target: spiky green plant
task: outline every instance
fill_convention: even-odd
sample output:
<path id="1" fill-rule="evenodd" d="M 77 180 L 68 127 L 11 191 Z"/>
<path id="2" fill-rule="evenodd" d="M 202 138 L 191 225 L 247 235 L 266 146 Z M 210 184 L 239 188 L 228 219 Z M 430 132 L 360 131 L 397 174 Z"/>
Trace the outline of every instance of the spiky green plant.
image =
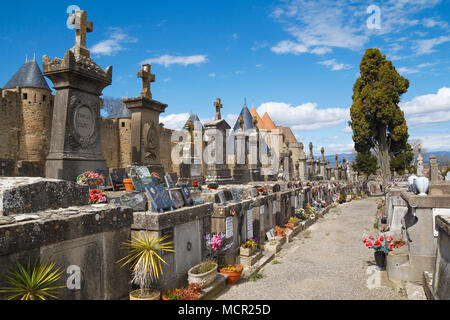
<path id="1" fill-rule="evenodd" d="M 160 275 L 163 275 L 163 271 L 161 263 L 167 264 L 165 260 L 158 254 L 158 251 L 165 252 L 176 252 L 173 249 L 172 242 L 163 243 L 163 241 L 167 239 L 168 236 L 164 236 L 159 239 L 154 233 L 144 232 L 132 237 L 132 239 L 123 243 L 124 247 L 129 250 L 128 254 L 117 262 L 123 262 L 122 267 L 126 265 L 131 265 L 130 269 L 132 270 L 133 274 L 132 282 L 140 287 L 142 295 L 144 293 L 144 289 L 148 289 L 153 281 L 159 279 Z"/>
<path id="2" fill-rule="evenodd" d="M 42 262 L 37 258 L 32 265 L 29 259 L 26 265 L 24 267 L 20 262 L 16 261 L 16 268 L 11 268 L 9 273 L 6 277 L 9 286 L 0 289 L 0 293 L 7 293 L 12 294 L 5 300 L 14 300 L 18 299 L 23 300 L 45 300 L 49 298 L 56 298 L 57 290 L 65 286 L 54 286 L 54 283 L 60 279 L 62 275 L 62 271 L 58 268 L 54 271 L 55 262 L 51 261 L 47 262 Z"/>

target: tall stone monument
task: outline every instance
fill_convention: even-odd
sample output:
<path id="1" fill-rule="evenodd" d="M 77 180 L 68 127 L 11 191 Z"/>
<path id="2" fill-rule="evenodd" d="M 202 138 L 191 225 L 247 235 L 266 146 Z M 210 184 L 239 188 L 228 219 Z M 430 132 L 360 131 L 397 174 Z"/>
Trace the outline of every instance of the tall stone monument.
<path id="1" fill-rule="evenodd" d="M 421 146 L 419 143 L 418 148 L 417 165 L 417 176 L 419 177 L 424 175 L 423 158 L 421 152 Z"/>
<path id="2" fill-rule="evenodd" d="M 185 143 L 183 149 L 183 155 L 179 167 L 180 175 L 179 179 L 177 183 L 179 185 L 183 184 L 192 185 L 194 179 L 201 184 L 203 184 L 202 170 L 201 159 L 198 159 L 195 154 L 195 135 L 194 131 L 195 127 L 192 119 L 188 119 L 185 126 L 185 130 L 189 133 L 188 134 L 189 139 Z"/>
<path id="3" fill-rule="evenodd" d="M 260 139 L 259 130 L 257 126 L 258 121 L 256 117 L 253 117 L 253 131 L 249 135 L 249 153 L 248 158 L 250 177 L 250 181 L 262 181 L 263 179 L 261 175 L 261 167 L 262 167 L 260 159 Z"/>
<path id="4" fill-rule="evenodd" d="M 160 134 L 159 115 L 165 111 L 168 105 L 152 99 L 150 84 L 155 81 L 155 75 L 151 74 L 151 64 L 144 64 L 138 72 L 138 77 L 142 79 L 142 91 L 140 97 L 130 98 L 124 98 L 123 101 L 132 114 L 131 121 L 131 164 L 137 165 L 147 166 L 151 172 L 157 172 L 160 176 L 164 176 L 164 168 L 161 164 L 160 159 Z"/>
<path id="5" fill-rule="evenodd" d="M 106 164 L 102 155 L 101 142 L 101 124 L 100 111 L 101 101 L 100 97 L 104 88 L 110 85 L 112 81 L 112 66 L 103 71 L 90 57 L 90 53 L 86 46 L 86 34 L 93 31 L 93 23 L 87 21 L 87 12 L 82 10 L 78 10 L 70 15 L 69 22 L 75 26 L 76 38 L 74 47 L 66 52 L 63 59 L 56 58 L 52 60 L 47 56 L 43 56 L 43 73 L 54 83 L 55 95 L 50 150 L 46 160 L 46 177 L 67 180 L 74 180 L 77 175 L 89 170 L 106 170 Z"/>
<path id="6" fill-rule="evenodd" d="M 221 117 L 220 109 L 223 107 L 219 98 L 214 104 L 216 111 L 215 119 L 205 124 L 205 138 L 208 142 L 206 149 L 208 158 L 208 150 L 211 151 L 209 155 L 213 159 L 205 159 L 207 166 L 205 183 L 231 184 L 233 180 L 230 170 L 227 163 L 227 152 L 226 148 L 227 138 L 227 131 L 231 128 L 227 122 Z"/>
<path id="7" fill-rule="evenodd" d="M 306 159 L 306 155 L 303 149 L 304 149 L 304 147 L 303 143 L 300 143 L 300 147 L 299 160 L 298 158 L 299 163 L 299 167 L 298 171 L 299 173 L 299 177 L 301 181 L 306 181 L 307 179 L 307 174 Z"/>
<path id="8" fill-rule="evenodd" d="M 340 167 L 338 161 L 338 156 L 336 153 L 335 157 L 336 165 L 335 163 L 334 174 L 335 180 L 340 180 Z"/>
<path id="9" fill-rule="evenodd" d="M 309 148 L 310 152 L 309 157 L 307 161 L 308 167 L 308 180 L 313 180 L 315 171 L 314 166 L 315 163 L 313 153 L 313 145 L 311 141 L 309 144 Z"/>
<path id="10" fill-rule="evenodd" d="M 238 122 L 239 120 L 239 128 L 237 132 L 233 133 L 235 144 L 235 161 L 233 171 L 233 177 L 234 183 L 244 184 L 250 182 L 250 174 L 248 164 L 248 154 L 247 150 L 248 138 L 247 134 L 244 130 L 244 121 L 242 116 L 240 116 Z"/>
<path id="11" fill-rule="evenodd" d="M 325 150 L 324 147 L 321 147 L 321 152 L 320 169 L 320 173 L 319 173 L 323 180 L 325 180 L 327 179 L 326 174 L 326 163 L 324 154 Z"/>

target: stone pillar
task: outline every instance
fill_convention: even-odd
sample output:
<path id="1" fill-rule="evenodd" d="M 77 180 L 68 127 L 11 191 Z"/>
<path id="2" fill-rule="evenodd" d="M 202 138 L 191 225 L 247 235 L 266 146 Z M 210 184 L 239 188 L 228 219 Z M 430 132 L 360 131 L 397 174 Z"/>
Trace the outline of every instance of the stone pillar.
<path id="1" fill-rule="evenodd" d="M 421 154 L 421 146 L 419 143 L 418 148 L 417 165 L 417 175 L 418 177 L 423 176 L 424 172 L 423 163 L 423 158 Z"/>
<path id="2" fill-rule="evenodd" d="M 335 158 L 336 162 L 334 170 L 334 175 L 336 181 L 340 180 L 340 169 L 338 161 L 338 156 L 336 153 Z"/>
<path id="3" fill-rule="evenodd" d="M 227 131 L 231 128 L 227 122 L 221 118 L 220 113 L 216 115 L 216 119 L 205 124 L 205 140 L 209 141 L 205 151 L 207 155 L 206 163 L 207 167 L 206 171 L 207 173 L 205 183 L 231 184 L 233 180 L 227 162 L 227 154 L 226 145 Z M 207 158 L 211 157 L 211 159 Z"/>
<path id="4" fill-rule="evenodd" d="M 439 172 L 437 160 L 435 155 L 430 155 L 429 159 L 430 163 L 430 182 L 435 182 L 439 181 Z"/>
<path id="5" fill-rule="evenodd" d="M 154 80 L 154 75 L 150 75 L 150 65 L 143 65 L 143 69 L 138 72 L 138 76 L 143 78 L 143 90 L 140 97 L 122 99 L 126 106 L 132 112 L 131 127 L 131 163 L 134 165 L 140 165 L 147 166 L 151 172 L 156 171 L 160 176 L 164 176 L 164 168 L 161 164 L 160 159 L 160 134 L 159 115 L 165 111 L 167 104 L 162 103 L 151 98 L 150 85 L 150 79 Z"/>
<path id="6" fill-rule="evenodd" d="M 250 175 L 248 165 L 247 156 L 248 158 L 247 150 L 247 146 L 248 138 L 247 134 L 243 129 L 244 121 L 241 115 L 239 118 L 239 125 L 240 127 L 237 132 L 233 133 L 235 144 L 235 161 L 233 171 L 233 177 L 234 183 L 243 184 L 248 183 L 250 179 Z"/>
<path id="7" fill-rule="evenodd" d="M 52 61 L 48 56 L 43 56 L 43 73 L 54 83 L 55 95 L 50 150 L 46 160 L 46 177 L 67 180 L 73 180 L 81 173 L 91 170 L 106 170 L 106 162 L 102 155 L 101 138 L 100 97 L 104 88 L 110 85 L 112 81 L 112 66 L 103 71 L 91 58 L 89 51 L 86 47 L 86 33 L 92 31 L 92 23 L 87 21 L 87 13 L 82 10 L 78 10 L 70 16 L 70 22 L 76 25 L 76 42 L 74 47 L 65 53 L 64 59 L 57 58 Z"/>
<path id="8" fill-rule="evenodd" d="M 343 161 L 341 175 L 341 179 L 347 181 L 348 181 L 347 170 L 347 161 L 344 156 Z"/>
<path id="9" fill-rule="evenodd" d="M 314 167 L 315 163 L 313 155 L 313 145 L 311 141 L 309 144 L 310 155 L 307 161 L 308 167 L 308 180 L 313 180 L 314 178 L 315 169 Z"/>
<path id="10" fill-rule="evenodd" d="M 330 163 L 329 160 L 327 165 L 326 172 L 326 180 L 331 180 L 331 174 L 332 168 L 330 167 Z"/>
<path id="11" fill-rule="evenodd" d="M 306 155 L 304 151 L 303 152 L 304 147 L 303 143 L 300 143 L 300 147 L 299 164 L 299 177 L 301 181 L 306 181 L 307 179 L 307 174 L 306 159 Z"/>
<path id="12" fill-rule="evenodd" d="M 195 153 L 195 142 L 199 139 L 195 139 L 195 134 L 199 134 L 201 135 L 201 130 L 195 130 L 193 120 L 189 119 L 186 124 L 185 128 L 188 134 L 188 138 L 184 145 L 183 150 L 183 155 L 179 166 L 180 176 L 177 185 L 186 184 L 190 186 L 192 185 L 193 180 L 197 180 L 201 184 L 203 183 L 202 172 L 202 168 L 201 159 L 198 159 Z M 194 132 L 196 131 L 200 131 L 200 132 Z"/>
<path id="13" fill-rule="evenodd" d="M 322 147 L 321 150 L 321 156 L 320 167 L 320 171 L 319 173 L 323 180 L 326 180 L 326 163 L 324 153 L 324 147 Z"/>
<path id="14" fill-rule="evenodd" d="M 255 116 L 253 119 L 253 131 L 250 133 L 248 141 L 249 141 L 249 152 L 248 159 L 249 167 L 248 165 L 250 176 L 250 181 L 262 181 L 261 170 L 262 165 L 261 164 L 259 152 L 260 152 L 259 131 L 257 124 L 257 119 Z"/>

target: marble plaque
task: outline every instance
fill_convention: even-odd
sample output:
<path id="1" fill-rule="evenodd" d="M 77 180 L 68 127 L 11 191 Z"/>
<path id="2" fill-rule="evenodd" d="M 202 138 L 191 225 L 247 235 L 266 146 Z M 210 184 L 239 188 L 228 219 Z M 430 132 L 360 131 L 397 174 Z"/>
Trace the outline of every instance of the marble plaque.
<path id="1" fill-rule="evenodd" d="M 233 189 L 231 190 L 233 199 L 234 202 L 238 202 L 242 200 L 240 198 L 239 191 L 237 189 Z"/>
<path id="2" fill-rule="evenodd" d="M 165 176 L 165 180 L 167 188 L 174 188 L 175 186 L 171 176 L 168 174 L 166 175 Z"/>
<path id="3" fill-rule="evenodd" d="M 116 197 L 114 198 L 107 198 L 107 203 L 110 204 L 120 205 L 121 204 L 120 197 Z"/>
<path id="4" fill-rule="evenodd" d="M 182 184 L 180 185 L 181 189 L 181 192 L 186 206 L 191 206 L 194 204 L 193 201 L 191 193 L 189 189 L 186 184 Z"/>
<path id="5" fill-rule="evenodd" d="M 176 208 L 180 208 L 184 206 L 184 201 L 181 192 L 177 190 L 169 190 L 169 194 L 172 201 L 173 201 L 174 205 Z"/>
<path id="6" fill-rule="evenodd" d="M 158 186 L 153 183 L 149 183 L 145 185 L 145 190 L 151 201 L 153 211 L 158 211 L 174 207 L 174 204 L 170 198 L 169 194 L 165 188 L 161 185 L 158 185 Z"/>
<path id="7" fill-rule="evenodd" d="M 227 217 L 226 220 L 226 238 L 230 238 L 233 237 L 233 217 Z"/>
<path id="8" fill-rule="evenodd" d="M 85 138 L 89 138 L 93 134 L 95 127 L 95 116 L 93 112 L 89 107 L 83 105 L 79 107 L 75 110 L 74 128 L 80 137 Z"/>
<path id="9" fill-rule="evenodd" d="M 251 210 L 247 210 L 247 237 L 249 238 L 253 237 L 253 225 L 252 210 L 250 209 Z"/>
<path id="10" fill-rule="evenodd" d="M 127 206 L 133 208 L 134 211 L 146 211 L 147 202 L 147 198 L 143 192 L 136 191 L 132 191 L 123 195 L 120 197 L 120 201 L 121 205 Z"/>
<path id="11" fill-rule="evenodd" d="M 220 198 L 220 203 L 221 205 L 225 205 L 227 201 L 226 202 L 226 197 L 224 192 L 222 191 L 221 190 L 218 194 L 219 200 Z"/>

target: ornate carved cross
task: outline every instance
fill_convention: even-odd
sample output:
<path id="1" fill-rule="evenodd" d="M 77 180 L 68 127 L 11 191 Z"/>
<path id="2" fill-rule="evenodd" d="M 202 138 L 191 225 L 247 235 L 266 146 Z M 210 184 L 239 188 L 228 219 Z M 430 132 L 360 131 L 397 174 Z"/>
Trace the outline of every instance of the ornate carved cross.
<path id="1" fill-rule="evenodd" d="M 243 130 L 244 126 L 244 120 L 242 116 L 240 116 L 238 122 L 239 122 L 239 126 L 240 130 Z"/>
<path id="2" fill-rule="evenodd" d="M 219 120 L 222 119 L 221 115 L 221 111 L 220 111 L 223 106 L 221 103 L 221 99 L 219 98 L 218 97 L 214 103 L 214 105 L 216 108 L 215 120 Z"/>
<path id="3" fill-rule="evenodd" d="M 77 47 L 86 48 L 86 34 L 93 31 L 93 22 L 88 22 L 87 19 L 87 12 L 83 10 L 76 10 L 76 12 L 71 14 L 69 23 L 75 25 L 76 32 L 75 43 L 75 47 Z"/>
<path id="4" fill-rule="evenodd" d="M 152 99 L 151 89 L 150 86 L 152 82 L 155 82 L 155 75 L 151 73 L 151 65 L 149 64 L 144 64 L 143 66 L 142 64 L 142 69 L 138 71 L 138 77 L 142 79 L 142 83 L 143 89 L 141 93 L 141 97 Z"/>

